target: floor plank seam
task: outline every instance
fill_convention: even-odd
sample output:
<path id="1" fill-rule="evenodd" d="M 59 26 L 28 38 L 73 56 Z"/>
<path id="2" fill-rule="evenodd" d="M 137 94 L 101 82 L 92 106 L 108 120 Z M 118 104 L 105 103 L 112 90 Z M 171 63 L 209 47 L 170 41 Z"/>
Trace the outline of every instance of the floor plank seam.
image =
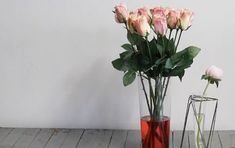
<path id="1" fill-rule="evenodd" d="M 218 130 L 217 133 L 219 140 L 221 148 L 223 148 L 223 146 L 222 141 Z"/>
<path id="2" fill-rule="evenodd" d="M 21 134 L 21 137 L 20 135 L 12 146 L 12 148 L 14 148 L 17 142 L 21 139 L 23 134 L 26 129 L 25 128 Z"/>
<path id="3" fill-rule="evenodd" d="M 65 136 L 63 140 L 59 146 L 59 148 L 61 148 L 65 141 L 67 137 L 68 135 L 69 137 L 69 133 L 73 130 L 69 129 L 69 132 L 66 132 L 67 135 Z"/>
<path id="4" fill-rule="evenodd" d="M 45 148 L 53 136 L 55 132 L 56 134 L 56 130 L 53 130 L 52 134 L 50 136 L 45 144 L 43 148 Z"/>
<path id="5" fill-rule="evenodd" d="M 112 129 L 112 131 L 108 145 L 108 148 L 109 148 L 111 143 L 114 131 Z"/>
<path id="6" fill-rule="evenodd" d="M 124 148 L 126 148 L 127 139 L 128 137 L 129 131 L 127 131 L 126 138 L 125 139 Z"/>
<path id="7" fill-rule="evenodd" d="M 85 129 L 83 129 L 82 133 L 77 143 L 76 144 L 75 148 L 78 148 L 78 146 L 85 132 Z"/>
<path id="8" fill-rule="evenodd" d="M 190 144 L 190 134 L 189 132 L 187 137 L 188 139 L 188 144 L 189 148 L 191 147 Z M 182 140 L 182 135 L 181 138 Z"/>
<path id="9" fill-rule="evenodd" d="M 34 137 L 30 143 L 27 148 L 29 148 L 33 142 L 42 130 L 43 129 L 39 129 L 37 133 L 36 133 Z"/>
<path id="10" fill-rule="evenodd" d="M 10 134 L 14 129 L 13 127 L 2 139 L 0 142 L 3 142 L 6 138 L 9 134 L 10 136 Z"/>

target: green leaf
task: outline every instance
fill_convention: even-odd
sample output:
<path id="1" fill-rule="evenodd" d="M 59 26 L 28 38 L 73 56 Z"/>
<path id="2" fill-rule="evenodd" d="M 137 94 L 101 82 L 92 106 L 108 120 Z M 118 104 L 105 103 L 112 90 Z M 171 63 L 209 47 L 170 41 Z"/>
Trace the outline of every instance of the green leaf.
<path id="1" fill-rule="evenodd" d="M 219 81 L 215 81 L 215 83 L 218 89 L 219 85 Z"/>
<path id="2" fill-rule="evenodd" d="M 168 69 L 172 69 L 173 67 L 172 63 L 170 58 L 168 58 L 165 64 L 165 68 Z"/>
<path id="3" fill-rule="evenodd" d="M 134 45 L 138 45 L 144 40 L 143 37 L 142 37 L 139 35 L 135 33 L 132 33 L 128 31 L 127 36 L 128 41 L 132 44 Z"/>
<path id="4" fill-rule="evenodd" d="M 129 50 L 133 50 L 133 48 L 131 44 L 125 44 L 121 46 L 122 48 L 128 51 Z"/>
<path id="5" fill-rule="evenodd" d="M 206 75 L 202 75 L 201 79 L 208 80 L 208 76 Z"/>
<path id="6" fill-rule="evenodd" d="M 163 46 L 159 44 L 156 45 L 158 50 L 161 57 L 164 55 L 165 50 Z"/>
<path id="7" fill-rule="evenodd" d="M 121 52 L 120 57 L 125 60 L 130 58 L 133 54 L 135 52 L 131 51 L 126 51 L 122 53 Z"/>
<path id="8" fill-rule="evenodd" d="M 192 59 L 197 56 L 201 49 L 197 47 L 193 46 L 191 46 L 185 49 L 188 51 L 188 54 Z"/>
<path id="9" fill-rule="evenodd" d="M 191 47 L 188 47 L 185 49 L 179 52 L 178 52 L 172 56 L 171 55 L 171 59 L 173 63 L 177 63 L 179 61 L 183 58 L 187 58 L 191 60 L 195 57 L 196 57 L 198 53 L 199 53 L 201 49 L 194 46 L 189 46 Z"/>
<path id="10" fill-rule="evenodd" d="M 124 61 L 120 58 L 118 59 L 117 59 L 113 61 L 112 62 L 113 67 L 118 70 L 121 71 L 126 71 L 127 70 L 127 66 L 126 68 Z"/>
<path id="11" fill-rule="evenodd" d="M 135 80 L 136 76 L 136 75 L 135 71 L 128 71 L 128 73 L 127 71 L 123 77 L 123 82 L 124 86 L 128 86 L 129 85 Z"/>

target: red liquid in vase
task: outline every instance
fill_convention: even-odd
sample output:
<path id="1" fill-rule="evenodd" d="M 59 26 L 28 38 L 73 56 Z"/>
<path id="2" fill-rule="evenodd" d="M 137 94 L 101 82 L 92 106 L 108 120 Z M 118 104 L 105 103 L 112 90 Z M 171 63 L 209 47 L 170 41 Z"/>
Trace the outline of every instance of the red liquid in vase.
<path id="1" fill-rule="evenodd" d="M 164 116 L 161 120 L 157 121 L 155 121 L 151 120 L 149 116 L 146 116 L 141 118 L 141 132 L 142 144 L 142 148 L 169 148 L 169 144 L 170 126 L 170 121 L 169 117 Z"/>

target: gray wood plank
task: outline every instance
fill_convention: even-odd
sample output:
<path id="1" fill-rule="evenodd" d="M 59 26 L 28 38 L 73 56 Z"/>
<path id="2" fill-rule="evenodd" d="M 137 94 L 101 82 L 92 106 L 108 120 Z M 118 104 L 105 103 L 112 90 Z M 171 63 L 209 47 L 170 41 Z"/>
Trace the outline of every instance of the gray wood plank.
<path id="1" fill-rule="evenodd" d="M 190 148 L 196 148 L 195 142 L 195 138 L 194 131 L 188 131 L 189 142 Z"/>
<path id="2" fill-rule="evenodd" d="M 8 137 L 8 134 L 14 129 L 10 128 L 0 128 L 0 143 L 7 135 Z"/>
<path id="3" fill-rule="evenodd" d="M 40 130 L 41 129 L 25 129 L 23 133 L 19 139 L 14 145 L 13 148 L 27 148 L 31 143 Z"/>
<path id="4" fill-rule="evenodd" d="M 127 131 L 125 130 L 114 130 L 112 134 L 111 141 L 110 140 L 109 148 L 124 148 L 127 136 Z"/>
<path id="5" fill-rule="evenodd" d="M 235 131 L 218 131 L 219 138 L 222 146 L 224 148 L 230 148 L 235 147 Z"/>
<path id="6" fill-rule="evenodd" d="M 219 138 L 218 133 L 216 130 L 213 135 L 211 146 L 211 148 L 222 148 L 221 145 Z M 209 132 L 205 132 L 205 134 L 206 140 L 207 140 L 209 136 Z"/>
<path id="7" fill-rule="evenodd" d="M 172 136 L 173 140 L 173 144 L 172 147 L 175 148 L 180 148 L 181 141 L 182 137 L 182 131 L 174 131 L 173 134 L 173 138 Z M 185 148 L 189 148 L 188 137 L 188 131 L 186 131 L 185 134 L 183 144 L 183 146 L 181 147 Z"/>
<path id="8" fill-rule="evenodd" d="M 110 141 L 111 135 L 112 135 L 112 131 L 110 130 L 85 130 L 85 131 L 78 145 L 78 148 L 107 148 Z"/>
<path id="9" fill-rule="evenodd" d="M 49 139 L 53 136 L 54 132 L 54 130 L 50 129 L 41 129 L 37 136 L 35 138 L 30 145 L 29 148 L 44 148 L 47 143 L 48 143 Z"/>
<path id="10" fill-rule="evenodd" d="M 63 144 L 62 144 L 61 148 L 76 148 L 77 145 L 80 139 L 80 138 L 82 135 L 84 131 L 85 130 L 79 129 L 74 129 L 70 131 Z"/>
<path id="11" fill-rule="evenodd" d="M 25 130 L 26 129 L 20 128 L 15 128 L 17 129 L 13 129 L 3 140 L 0 145 L 0 147 L 7 148 L 12 148 L 12 147 L 18 140 L 21 136 Z"/>
<path id="12" fill-rule="evenodd" d="M 129 130 L 127 136 L 125 147 L 126 148 L 139 148 L 141 147 L 141 143 L 140 132 L 139 130 Z"/>
<path id="13" fill-rule="evenodd" d="M 169 148 L 173 148 L 173 132 L 171 132 L 170 135 Z"/>
<path id="14" fill-rule="evenodd" d="M 60 148 L 60 147 L 63 143 L 65 139 L 68 135 L 69 131 L 68 129 L 59 129 L 55 131 L 53 135 L 48 142 L 45 147 L 46 148 Z"/>

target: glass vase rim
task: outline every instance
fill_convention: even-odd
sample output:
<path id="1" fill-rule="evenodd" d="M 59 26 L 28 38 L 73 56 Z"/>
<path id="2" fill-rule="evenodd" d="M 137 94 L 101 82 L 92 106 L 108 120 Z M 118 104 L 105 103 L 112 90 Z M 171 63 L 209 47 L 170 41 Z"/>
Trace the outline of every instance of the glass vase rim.
<path id="1" fill-rule="evenodd" d="M 192 100 L 196 102 L 205 102 L 214 101 L 218 101 L 218 98 L 208 96 L 198 95 L 192 94 L 194 95 L 190 95 L 191 100 Z"/>

